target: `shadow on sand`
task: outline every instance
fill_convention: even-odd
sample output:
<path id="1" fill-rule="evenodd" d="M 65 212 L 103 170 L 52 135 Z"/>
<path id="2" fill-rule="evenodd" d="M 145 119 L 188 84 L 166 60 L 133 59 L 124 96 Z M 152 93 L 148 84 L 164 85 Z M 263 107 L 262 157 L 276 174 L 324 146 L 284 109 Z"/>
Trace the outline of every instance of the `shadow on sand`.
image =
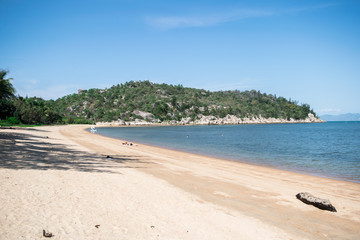
<path id="1" fill-rule="evenodd" d="M 73 150 L 62 144 L 57 144 L 45 142 L 43 137 L 36 136 L 28 134 L 13 132 L 12 133 L 0 131 L 0 168 L 14 169 L 55 170 L 72 170 L 84 172 L 96 172 L 119 173 L 118 171 L 113 171 L 117 168 L 139 168 L 138 163 L 147 163 L 140 160 L 140 157 L 135 156 L 115 155 L 111 155 L 111 159 L 99 154 L 94 154 L 83 151 Z"/>

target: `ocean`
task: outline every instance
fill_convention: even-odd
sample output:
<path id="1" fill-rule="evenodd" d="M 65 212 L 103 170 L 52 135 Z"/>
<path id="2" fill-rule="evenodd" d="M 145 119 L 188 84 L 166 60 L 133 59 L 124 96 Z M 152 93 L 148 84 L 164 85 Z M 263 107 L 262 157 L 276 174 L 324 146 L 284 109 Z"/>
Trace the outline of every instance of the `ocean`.
<path id="1" fill-rule="evenodd" d="M 199 126 L 167 126 L 145 127 L 111 127 L 97 128 L 97 134 L 139 143 L 156 146 L 225 159 L 265 166 L 323 177 L 360 183 L 360 122 L 336 122 L 301 124 L 270 124 L 248 125 L 221 125 Z"/>

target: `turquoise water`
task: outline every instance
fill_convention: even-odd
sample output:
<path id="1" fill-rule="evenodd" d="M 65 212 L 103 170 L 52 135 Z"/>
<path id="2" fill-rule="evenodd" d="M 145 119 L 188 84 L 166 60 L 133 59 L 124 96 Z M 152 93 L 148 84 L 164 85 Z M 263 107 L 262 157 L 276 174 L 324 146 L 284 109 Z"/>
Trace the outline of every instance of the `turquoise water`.
<path id="1" fill-rule="evenodd" d="M 178 150 L 220 158 L 267 166 L 325 177 L 356 182 L 360 183 L 360 122 L 330 122 L 326 123 L 300 124 L 281 124 L 247 125 L 197 126 L 142 127 L 98 128 L 98 134 L 120 139 Z"/>

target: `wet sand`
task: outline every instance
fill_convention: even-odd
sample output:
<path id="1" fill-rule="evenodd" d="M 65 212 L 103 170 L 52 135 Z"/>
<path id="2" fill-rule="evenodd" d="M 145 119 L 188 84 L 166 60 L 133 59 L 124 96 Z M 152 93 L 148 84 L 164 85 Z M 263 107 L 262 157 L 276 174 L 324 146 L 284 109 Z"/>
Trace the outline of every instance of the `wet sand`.
<path id="1" fill-rule="evenodd" d="M 84 131 L 90 126 L 77 126 L 56 126 L 27 129 L 0 129 L 0 213 L 0 236 L 4 239 L 35 239 L 42 238 L 42 229 L 46 230 L 56 235 L 51 239 L 360 239 L 360 184 L 311 176 L 269 168 L 229 161 L 139 144 L 131 146 L 123 145 L 122 141 L 105 137 Z M 298 192 L 309 192 L 318 197 L 329 199 L 336 208 L 337 212 L 324 211 L 298 201 L 295 196 Z"/>

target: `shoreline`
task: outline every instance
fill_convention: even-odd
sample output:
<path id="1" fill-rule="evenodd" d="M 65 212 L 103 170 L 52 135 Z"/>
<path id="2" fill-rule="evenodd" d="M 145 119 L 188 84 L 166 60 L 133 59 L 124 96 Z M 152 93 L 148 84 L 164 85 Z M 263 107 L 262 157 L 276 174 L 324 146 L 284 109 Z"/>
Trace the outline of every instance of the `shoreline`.
<path id="1" fill-rule="evenodd" d="M 256 166 L 285 171 L 300 174 L 307 176 L 310 176 L 345 182 L 360 184 L 360 180 L 352 179 L 344 177 L 338 176 L 331 176 L 324 174 L 304 170 L 300 170 L 292 168 L 283 168 L 280 166 L 275 166 L 268 164 L 254 163 L 246 161 L 235 159 L 227 158 L 223 156 L 217 157 L 213 157 L 207 154 L 197 153 L 180 149 L 163 146 L 155 145 L 131 140 L 127 140 L 114 137 L 111 137 L 95 133 L 104 137 L 125 142 L 125 141 L 150 147 L 155 147 L 160 149 L 164 149 L 172 151 L 176 151 L 180 153 L 185 153 L 192 154 L 217 160 L 222 161 L 228 161 L 236 163 L 253 165 Z M 107 125 L 99 125 L 98 128 L 111 128 L 122 127 L 126 128 L 139 127 L 139 128 L 144 127 L 172 127 L 177 126 L 175 127 L 190 126 L 204 126 L 202 125 L 154 125 L 146 126 L 142 125 L 138 126 L 134 125 L 119 126 Z M 265 123 L 268 124 L 292 124 L 290 123 Z M 91 128 L 90 127 L 85 129 L 89 134 L 90 132 L 86 130 Z M 307 123 L 297 123 L 300 124 L 309 124 Z"/>
<path id="2" fill-rule="evenodd" d="M 207 157 L 140 144 L 129 146 L 123 146 L 121 140 L 106 137 L 86 131 L 87 125 L 78 126 L 67 126 L 39 127 L 30 129 L 0 130 L 5 139 L 2 143 L 0 176 L 4 176 L 0 190 L 0 207 L 3 214 L 0 218 L 0 234 L 8 239 L 19 239 L 12 233 L 17 232 L 32 239 L 41 234 L 42 228 L 47 228 L 55 234 L 54 239 L 74 238 L 83 239 L 105 238 L 110 239 L 290 239 L 357 239 L 360 235 L 358 228 L 360 221 L 360 184 L 316 177 L 270 168 Z M 306 191 L 316 196 L 329 199 L 337 209 L 337 213 L 323 211 L 303 203 L 296 199 L 295 194 Z M 101 224 L 98 230 L 94 224 Z"/>
<path id="3" fill-rule="evenodd" d="M 333 178 L 330 176 L 320 176 L 307 172 L 297 171 L 293 169 L 286 169 L 278 168 L 274 166 L 263 164 L 259 164 L 238 160 L 224 158 L 218 157 L 214 157 L 204 154 L 191 152 L 187 151 L 183 151 L 178 149 L 165 147 L 144 143 L 133 141 L 112 137 L 107 136 L 95 133 L 99 136 L 118 141 L 123 142 L 130 142 L 136 146 L 140 146 L 157 149 L 160 151 L 164 151 L 175 152 L 179 154 L 187 154 L 196 156 L 199 158 L 204 158 L 211 159 L 211 161 L 221 161 L 233 163 L 235 164 L 246 165 L 250 167 L 256 167 L 268 169 L 272 171 L 273 170 L 281 172 L 286 172 L 294 174 L 302 175 L 304 177 L 311 177 L 333 181 L 337 181 L 341 183 L 350 183 L 359 184 L 360 187 L 360 182 L 356 181 L 350 181 L 349 179 L 341 178 Z M 85 133 L 93 134 L 87 130 L 91 128 L 84 128 Z M 147 126 L 131 126 L 134 127 L 149 127 Z M 110 126 L 113 127 L 122 127 L 120 126 Z M 100 126 L 103 127 L 110 127 L 108 126 Z M 131 127 L 129 126 L 121 126 L 124 127 Z M 166 127 L 168 126 L 163 126 Z"/>

